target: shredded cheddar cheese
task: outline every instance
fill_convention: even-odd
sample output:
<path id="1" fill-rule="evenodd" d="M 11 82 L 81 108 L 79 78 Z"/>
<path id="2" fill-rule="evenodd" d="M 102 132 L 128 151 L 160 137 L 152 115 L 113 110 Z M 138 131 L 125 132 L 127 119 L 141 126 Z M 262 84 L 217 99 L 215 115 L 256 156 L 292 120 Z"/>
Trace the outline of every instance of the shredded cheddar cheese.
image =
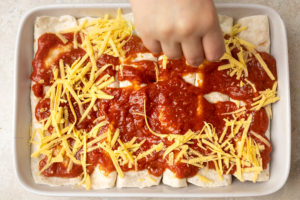
<path id="1" fill-rule="evenodd" d="M 213 181 L 206 177 L 198 173 L 197 176 L 198 177 L 199 177 L 202 182 L 213 183 Z"/>
<path id="2" fill-rule="evenodd" d="M 166 69 L 167 65 L 168 59 L 166 55 L 163 55 L 162 58 L 162 63 L 163 69 Z"/>
<path id="3" fill-rule="evenodd" d="M 152 144 L 145 150 L 142 146 L 148 142 L 147 138 L 140 139 L 136 136 L 128 138 L 126 142 L 122 140 L 122 128 L 118 129 L 103 116 L 98 116 L 93 122 L 92 128 L 87 131 L 78 129 L 77 125 L 90 118 L 90 114 L 98 109 L 98 100 L 111 100 L 116 97 L 105 92 L 108 87 L 117 81 L 115 77 L 104 72 L 113 65 L 109 64 L 97 67 L 97 59 L 106 54 L 121 58 L 125 58 L 126 52 L 122 49 L 132 34 L 133 26 L 122 18 L 120 9 L 116 18 L 105 17 L 84 21 L 76 27 L 56 34 L 63 44 L 67 44 L 68 40 L 61 33 L 72 32 L 74 37 L 72 43 L 74 49 L 82 48 L 86 53 L 75 60 L 72 64 L 68 65 L 61 59 L 56 67 L 52 66 L 53 80 L 52 84 L 44 96 L 50 100 L 50 116 L 40 121 L 42 127 L 31 131 L 31 143 L 39 145 L 39 149 L 30 155 L 34 158 L 43 158 L 47 156 L 46 163 L 38 173 L 42 173 L 55 163 L 63 163 L 69 172 L 74 165 L 80 165 L 82 169 L 80 184 L 85 184 L 87 190 L 91 188 L 92 182 L 88 168 L 88 154 L 95 150 L 101 150 L 108 155 L 119 177 L 124 179 L 125 173 L 121 168 L 125 167 L 138 171 L 139 163 L 158 153 L 160 153 L 170 167 L 178 163 L 183 163 L 201 168 L 213 166 L 218 175 L 220 180 L 224 180 L 222 175 L 231 173 L 232 168 L 236 169 L 235 174 L 240 181 L 244 181 L 243 173 L 254 172 L 253 182 L 256 182 L 259 174 L 263 169 L 261 153 L 265 148 L 271 146 L 271 141 L 249 129 L 253 119 L 253 115 L 246 112 L 246 106 L 240 106 L 240 102 L 236 102 L 238 109 L 227 113 L 223 113 L 224 117 L 230 114 L 230 118 L 224 118 L 224 128 L 220 131 L 211 123 L 204 121 L 200 130 L 188 130 L 184 133 L 178 134 L 169 134 L 159 133 L 151 128 L 151 119 L 147 115 L 146 98 L 143 99 L 143 113 L 130 113 L 141 116 L 147 131 L 159 139 L 159 142 Z M 229 38 L 225 40 L 226 52 L 220 60 L 228 60 L 227 64 L 219 66 L 218 70 L 228 70 L 229 77 L 235 76 L 241 86 L 250 85 L 256 96 L 251 105 L 251 111 L 258 111 L 265 106 L 271 119 L 272 114 L 270 105 L 279 100 L 277 93 L 277 82 L 274 83 L 273 88 L 258 92 L 254 83 L 247 79 L 248 73 L 247 63 L 250 55 L 254 56 L 272 81 L 276 79 L 253 45 L 237 37 L 238 32 L 248 29 L 237 24 L 232 28 Z M 213 183 L 210 179 L 200 174 L 196 175 L 202 182 Z M 164 54 L 162 60 L 163 69 L 167 69 L 168 59 Z M 155 73 L 156 83 L 159 83 L 159 68 L 155 64 Z M 238 48 L 237 58 L 232 55 L 231 51 L 233 47 Z M 117 67 L 121 74 L 123 66 L 122 64 Z M 149 175 L 149 179 L 156 183 L 156 179 Z M 262 142 L 257 144 L 254 139 L 258 140 Z M 199 116 L 202 111 L 197 110 Z M 143 183 L 144 178 L 138 180 Z M 43 108 L 41 112 L 47 112 Z M 73 140 L 72 144 L 68 141 Z M 38 136 L 39 140 L 35 141 Z"/>
<path id="4" fill-rule="evenodd" d="M 271 90 L 269 89 L 264 90 L 266 91 L 260 91 L 259 94 L 261 94 L 257 97 L 253 98 L 253 99 L 255 102 L 250 105 L 252 106 L 251 110 L 257 110 L 261 109 L 261 108 L 269 105 L 278 101 L 279 101 L 280 97 L 276 96 L 277 94 L 277 81 L 276 81 L 273 86 Z"/>
<path id="5" fill-rule="evenodd" d="M 255 45 L 252 44 L 238 37 L 237 35 L 248 28 L 246 26 L 243 26 L 242 28 L 240 24 L 235 24 L 232 28 L 229 39 L 225 39 L 225 47 L 226 53 L 222 56 L 221 60 L 227 60 L 228 62 L 229 63 L 218 67 L 218 70 L 229 70 L 230 72 L 229 74 L 231 77 L 235 75 L 237 80 L 240 80 L 241 77 L 248 77 L 247 60 L 248 62 L 249 55 L 253 55 L 257 60 L 265 71 L 271 80 L 275 80 L 274 76 L 260 55 L 255 49 Z M 237 48 L 239 52 L 237 54 L 238 59 L 236 59 L 232 56 L 231 51 L 233 48 Z"/>

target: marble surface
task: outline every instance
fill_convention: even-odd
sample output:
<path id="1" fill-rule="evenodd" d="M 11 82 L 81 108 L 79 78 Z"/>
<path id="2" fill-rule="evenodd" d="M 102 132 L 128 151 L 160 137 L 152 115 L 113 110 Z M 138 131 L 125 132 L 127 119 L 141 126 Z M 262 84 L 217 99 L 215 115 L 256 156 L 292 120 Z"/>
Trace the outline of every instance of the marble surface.
<path id="1" fill-rule="evenodd" d="M 19 183 L 13 169 L 13 150 L 12 146 L 13 138 L 12 128 L 13 92 L 14 56 L 17 29 L 21 18 L 27 10 L 42 5 L 58 3 L 89 3 L 114 2 L 116 1 L 86 0 L 32 0 L 1 0 L 0 3 L 0 90 L 0 104 L 1 108 L 0 117 L 0 133 L 1 137 L 0 142 L 0 199 L 10 200 L 11 199 L 29 199 L 33 200 L 37 199 L 42 200 L 52 199 L 52 197 L 39 196 L 25 191 Z M 264 4 L 272 7 L 279 12 L 286 25 L 288 38 L 291 87 L 292 119 L 292 150 L 291 169 L 288 181 L 282 189 L 275 193 L 268 196 L 242 198 L 245 199 L 282 199 L 300 199 L 300 193 L 299 187 L 300 183 L 300 128 L 297 124 L 300 120 L 300 72 L 296 63 L 300 63 L 300 0 L 275 0 L 271 1 L 267 0 L 235 0 L 235 2 L 246 2 Z M 55 199 L 80 199 L 78 198 L 58 197 Z M 215 2 L 229 2 L 225 0 L 218 0 Z M 240 199 L 238 198 L 226 198 L 229 199 Z"/>

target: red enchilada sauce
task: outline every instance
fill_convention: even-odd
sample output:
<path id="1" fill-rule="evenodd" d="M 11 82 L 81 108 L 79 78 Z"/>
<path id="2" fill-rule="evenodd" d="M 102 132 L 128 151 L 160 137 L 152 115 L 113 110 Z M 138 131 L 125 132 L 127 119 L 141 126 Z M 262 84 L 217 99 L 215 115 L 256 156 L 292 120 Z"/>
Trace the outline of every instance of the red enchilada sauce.
<path id="1" fill-rule="evenodd" d="M 98 123 L 94 122 L 97 117 L 102 116 L 120 130 L 120 138 L 123 143 L 130 141 L 133 137 L 137 137 L 137 142 L 145 141 L 139 150 L 135 154 L 139 153 L 148 149 L 154 144 L 158 144 L 162 141 L 168 147 L 172 142 L 154 135 L 149 130 L 145 123 L 144 117 L 136 113 L 144 113 L 144 101 L 146 101 L 146 109 L 149 125 L 153 131 L 163 134 L 185 134 L 189 129 L 193 131 L 201 130 L 205 122 L 213 124 L 218 135 L 222 133 L 224 125 L 224 118 L 230 119 L 230 115 L 223 114 L 234 111 L 238 108 L 233 102 L 219 102 L 215 104 L 210 103 L 202 96 L 214 91 L 220 92 L 238 100 L 245 100 L 248 108 L 252 102 L 252 98 L 258 96 L 258 92 L 254 92 L 250 85 L 240 86 L 240 81 L 245 79 L 238 80 L 234 77 L 230 77 L 226 70 L 218 72 L 218 67 L 225 62 L 205 62 L 204 67 L 198 68 L 187 66 L 185 60 L 169 60 L 166 69 L 159 69 L 159 82 L 156 81 L 155 65 L 158 64 L 150 61 L 127 62 L 128 66 L 123 67 L 123 74 L 119 74 L 119 80 L 126 80 L 133 81 L 139 84 L 148 84 L 138 90 L 131 87 L 125 88 L 106 88 L 105 92 L 114 96 L 113 100 L 96 100 L 97 110 L 93 110 L 89 113 L 90 117 L 76 124 L 77 129 L 88 131 Z M 56 35 L 47 33 L 41 36 L 38 41 L 38 49 L 33 62 L 33 70 L 31 78 L 35 83 L 32 88 L 36 97 L 43 97 L 43 87 L 50 86 L 53 81 L 53 67 L 58 68 L 59 59 L 70 65 L 86 53 L 80 48 L 76 49 L 72 47 L 73 34 L 64 34 L 68 42 L 64 45 Z M 169 167 L 163 156 L 163 152 L 159 151 L 137 161 L 137 170 L 147 169 L 154 176 L 160 176 L 167 167 L 171 170 L 180 178 L 194 177 L 199 168 L 194 166 L 179 162 Z M 255 59 L 251 58 L 247 64 L 249 73 L 248 80 L 255 84 L 258 91 L 273 87 L 274 81 L 270 80 L 264 70 Z M 97 164 L 108 173 L 115 170 L 113 163 L 105 151 L 98 149 L 87 153 L 88 172 L 92 173 Z M 65 163 L 55 163 L 41 173 L 45 176 L 68 177 L 78 177 L 82 172 L 82 167 L 74 164 L 69 172 Z M 267 139 L 265 135 L 269 121 L 266 111 L 263 108 L 257 111 L 246 111 L 254 115 L 249 129 Z M 123 49 L 127 51 L 126 58 L 133 58 L 140 52 L 149 52 L 143 45 L 141 40 L 136 36 L 132 36 Z M 114 65 L 105 72 L 115 76 L 115 67 L 121 63 L 118 58 L 104 54 L 97 61 L 97 66 L 100 67 L 106 64 Z M 35 109 L 35 115 L 38 121 L 49 117 L 49 99 L 41 98 Z M 196 87 L 182 80 L 183 75 L 192 72 L 202 72 L 204 77 L 203 87 Z M 46 66 L 45 60 L 53 48 L 70 45 L 69 50 L 56 56 L 53 66 Z M 261 153 L 264 169 L 266 168 L 270 158 L 271 147 L 269 147 L 256 138 L 252 137 L 259 145 L 264 145 L 265 149 Z M 259 53 L 273 74 L 276 78 L 276 63 L 273 57 L 266 53 Z M 205 155 L 210 153 L 209 149 L 205 151 L 197 146 L 195 141 L 188 146 Z M 68 104 L 62 102 L 60 106 L 68 107 L 70 123 L 75 121 Z M 41 170 L 45 165 L 48 157 L 44 157 L 39 164 Z M 77 118 L 81 117 L 78 106 L 74 106 Z M 121 167 L 122 171 L 134 170 L 126 165 Z M 207 162 L 208 167 L 214 169 L 214 162 Z M 235 172 L 235 166 L 230 170 L 231 174 Z M 118 148 L 119 144 L 115 144 L 114 149 Z M 197 111 L 199 104 L 202 109 Z M 224 164 L 223 165 L 224 170 L 228 170 Z M 136 68 L 129 66 L 135 64 Z M 242 130 L 237 134 L 241 135 Z M 83 107 L 88 108 L 88 104 Z M 79 160 L 80 152 L 77 156 Z"/>

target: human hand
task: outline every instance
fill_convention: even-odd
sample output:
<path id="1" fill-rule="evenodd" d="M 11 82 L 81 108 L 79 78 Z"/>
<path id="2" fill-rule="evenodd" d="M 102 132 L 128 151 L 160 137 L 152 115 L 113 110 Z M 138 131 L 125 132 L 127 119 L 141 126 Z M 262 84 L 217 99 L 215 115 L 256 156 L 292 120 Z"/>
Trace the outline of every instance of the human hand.
<path id="1" fill-rule="evenodd" d="M 214 61 L 220 58 L 225 51 L 223 35 L 219 25 L 215 7 L 212 0 L 130 0 L 134 16 L 135 26 L 141 37 L 145 46 L 151 51 L 156 54 L 163 52 L 168 58 L 175 59 L 179 59 L 184 55 L 188 63 L 194 66 L 200 65 L 205 57 L 209 61 Z"/>

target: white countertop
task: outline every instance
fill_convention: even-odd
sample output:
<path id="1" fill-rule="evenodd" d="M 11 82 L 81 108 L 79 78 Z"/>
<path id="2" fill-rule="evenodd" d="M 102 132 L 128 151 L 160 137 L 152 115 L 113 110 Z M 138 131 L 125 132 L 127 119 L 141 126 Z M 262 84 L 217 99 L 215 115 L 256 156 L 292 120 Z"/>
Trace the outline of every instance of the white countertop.
<path id="1" fill-rule="evenodd" d="M 28 192 L 19 184 L 13 169 L 13 156 L 12 143 L 13 139 L 12 126 L 13 94 L 14 53 L 17 29 L 21 18 L 25 12 L 34 7 L 48 4 L 63 3 L 90 3 L 115 2 L 112 0 L 108 1 L 94 0 L 46 0 L 1 0 L 0 3 L 0 91 L 0 103 L 1 107 L 0 118 L 0 133 L 1 137 L 0 142 L 0 200 L 18 199 L 43 200 L 54 198 L 50 197 L 39 196 Z M 282 17 L 286 25 L 288 37 L 290 70 L 291 87 L 292 119 L 292 150 L 291 169 L 289 178 L 285 186 L 280 190 L 274 194 L 262 197 L 250 197 L 242 199 L 300 199 L 300 193 L 300 129 L 296 124 L 299 123 L 300 117 L 298 114 L 300 110 L 300 70 L 296 63 L 300 63 L 300 0 L 275 0 L 271 1 L 267 0 L 236 0 L 233 2 L 243 2 L 264 4 L 274 8 Z M 73 197 L 57 197 L 54 199 L 77 199 Z M 216 2 L 229 2 L 225 0 L 216 0 Z M 126 0 L 118 2 L 127 2 Z M 240 198 L 231 198 L 235 200 Z"/>

